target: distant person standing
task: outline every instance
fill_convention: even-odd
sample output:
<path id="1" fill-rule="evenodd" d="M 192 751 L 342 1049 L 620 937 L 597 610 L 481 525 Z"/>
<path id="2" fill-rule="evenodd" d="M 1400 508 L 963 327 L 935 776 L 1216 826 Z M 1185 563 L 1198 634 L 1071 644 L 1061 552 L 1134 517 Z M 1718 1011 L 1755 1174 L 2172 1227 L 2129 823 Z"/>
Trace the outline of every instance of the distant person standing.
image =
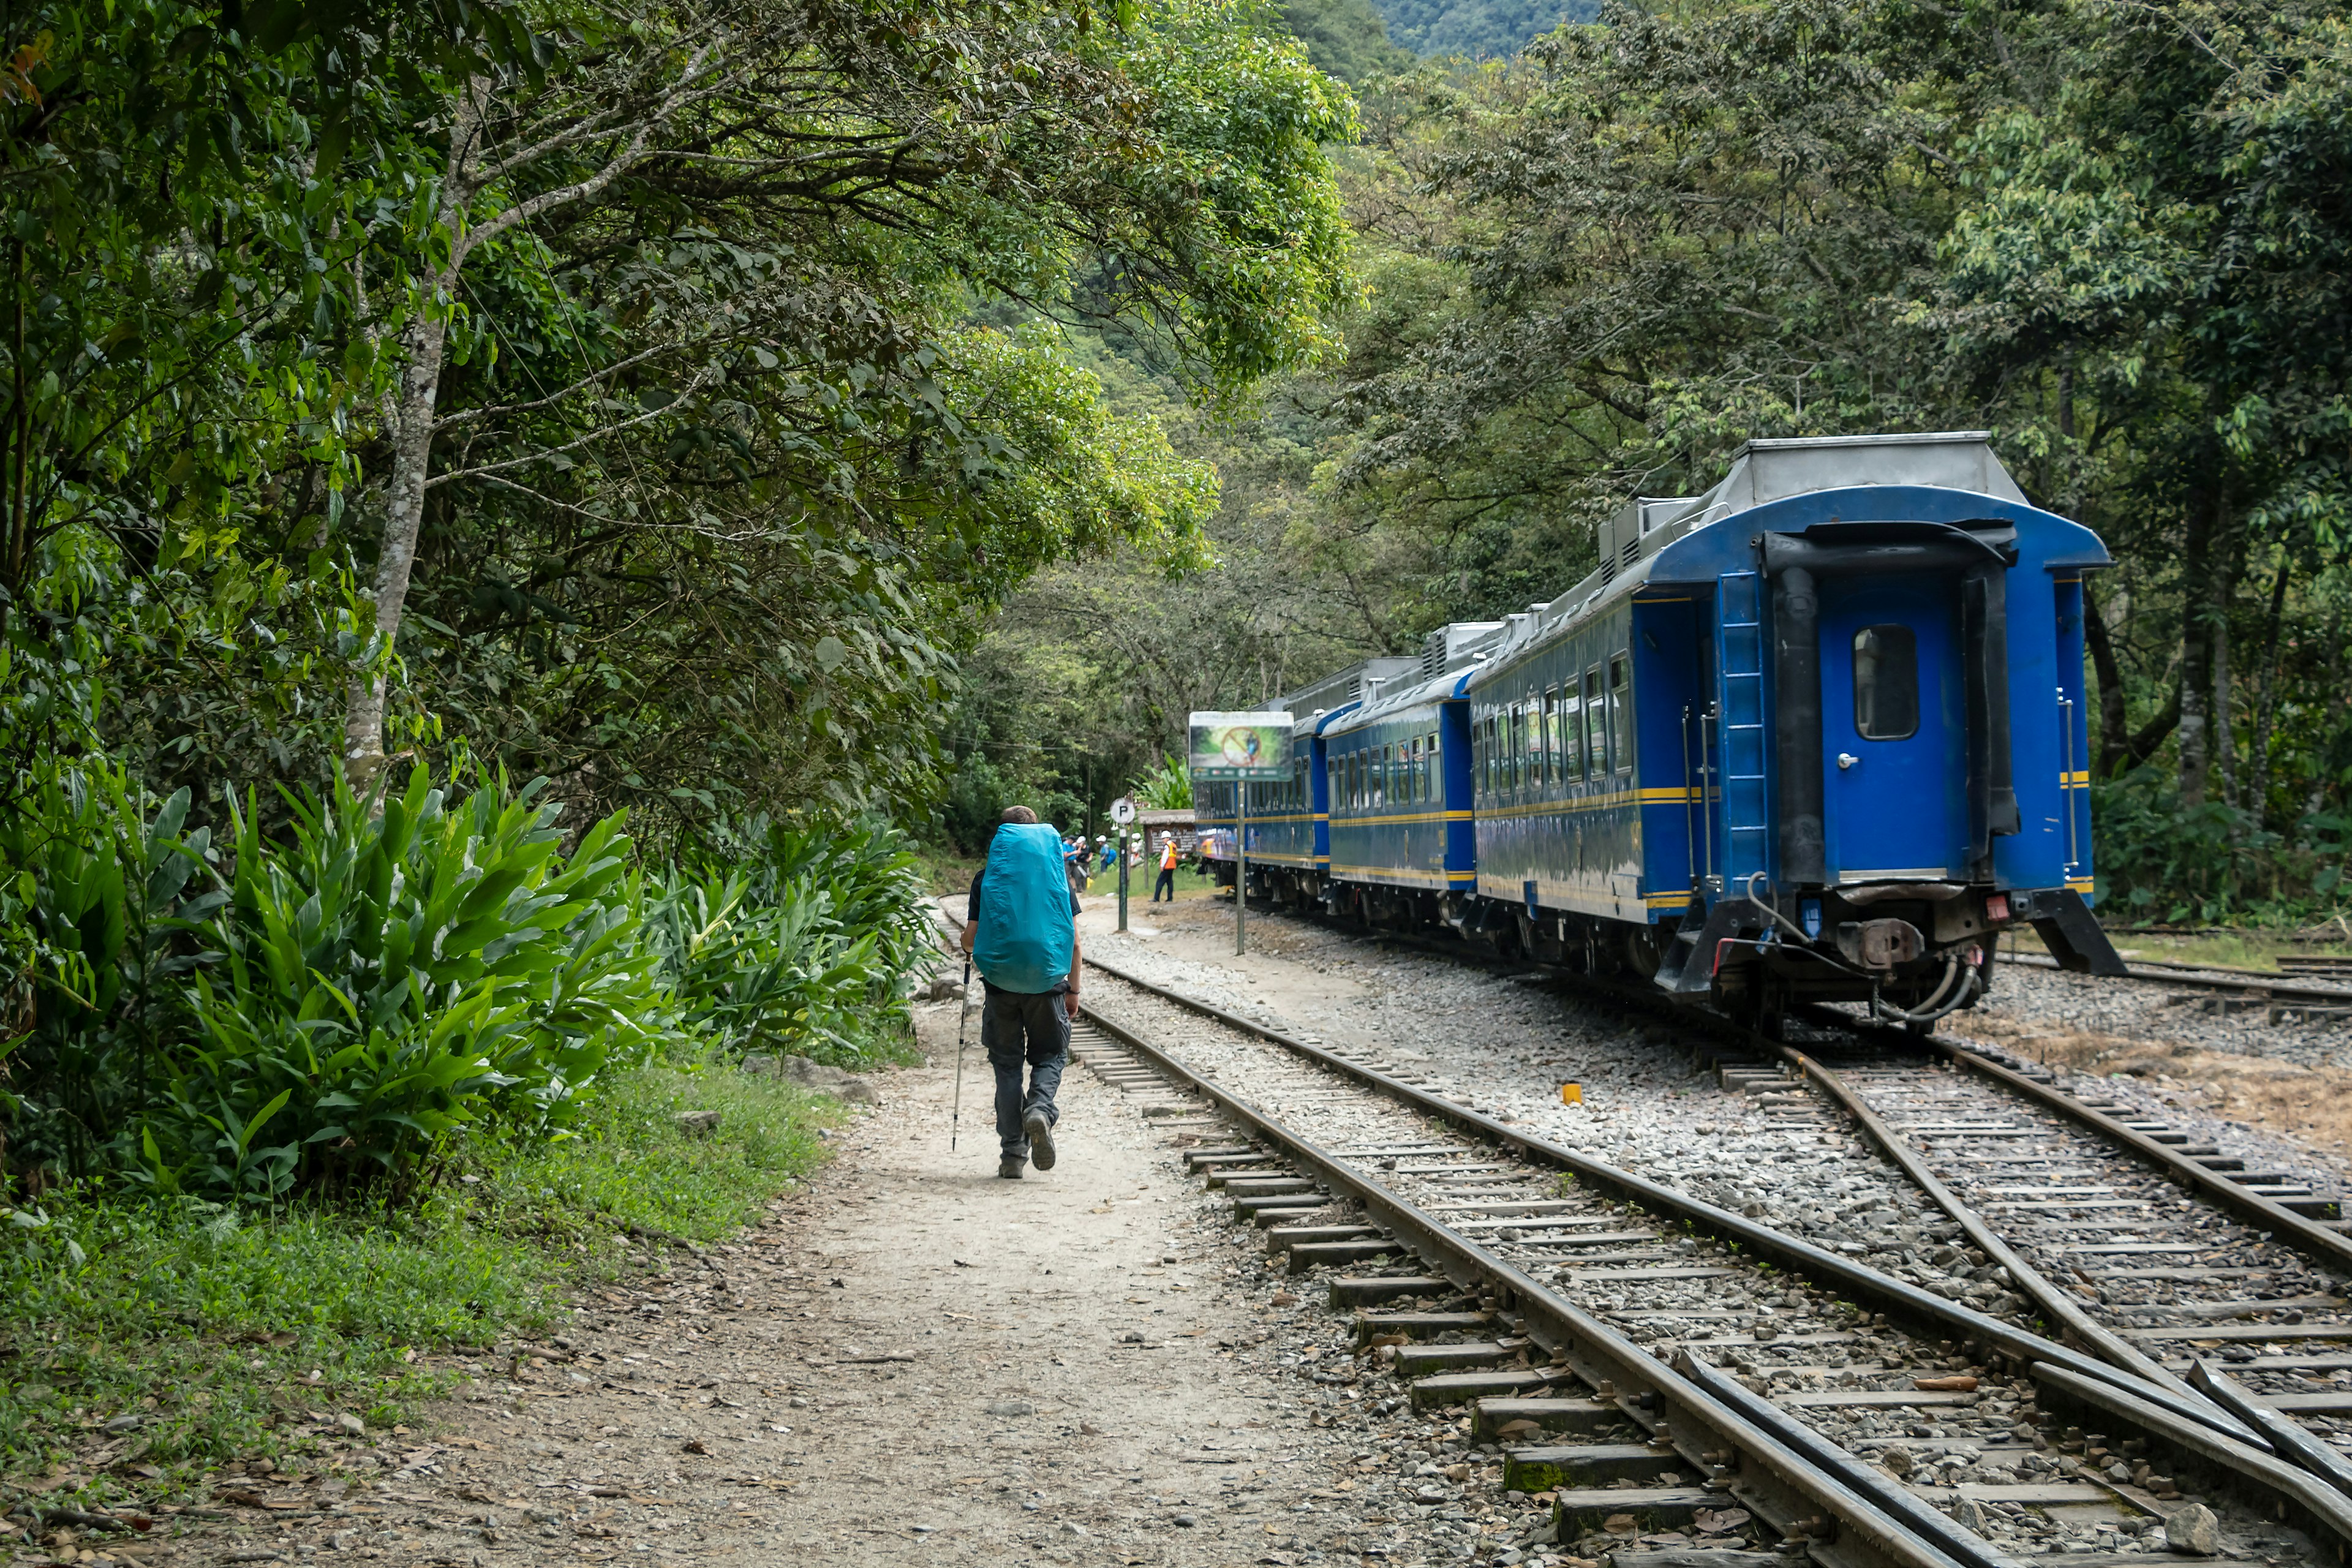
<path id="1" fill-rule="evenodd" d="M 1162 837 L 1158 877 L 1150 901 L 1156 904 L 1165 892 L 1167 901 L 1172 902 L 1174 895 L 1174 877 L 1179 861 L 1175 837 L 1171 834 Z"/>
<path id="2" fill-rule="evenodd" d="M 1000 1179 L 1021 1179 L 1024 1163 L 1050 1171 L 1057 1160 L 1052 1131 L 1059 1117 L 1055 1098 L 1066 1064 L 1070 1025 L 1079 1006 L 1081 952 L 1074 921 L 1080 910 L 1061 839 L 1026 806 L 1007 808 L 990 847 L 987 861 L 971 884 L 962 945 L 982 973 L 985 994 L 981 1032 L 995 1079 L 995 1118 L 1001 1143 Z"/>

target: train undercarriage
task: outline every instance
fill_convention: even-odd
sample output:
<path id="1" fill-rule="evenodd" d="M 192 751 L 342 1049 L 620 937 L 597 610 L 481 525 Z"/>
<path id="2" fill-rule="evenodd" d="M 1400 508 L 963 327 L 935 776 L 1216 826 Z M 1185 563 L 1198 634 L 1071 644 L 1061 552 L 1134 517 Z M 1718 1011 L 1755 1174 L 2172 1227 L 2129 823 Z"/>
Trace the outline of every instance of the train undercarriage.
<path id="1" fill-rule="evenodd" d="M 2064 970 L 2119 974 L 2125 968 L 2080 894 L 2069 889 L 2009 889 L 1948 882 L 1905 882 L 1779 895 L 1762 887 L 1657 921 L 1633 921 L 1514 905 L 1472 893 L 1368 884 L 1287 868 L 1250 866 L 1248 889 L 1253 905 L 1341 921 L 1364 931 L 1448 936 L 1478 944 L 1505 959 L 1526 959 L 1580 973 L 1652 983 L 1673 998 L 1741 1017 L 1770 1020 L 1804 1003 L 1864 1003 L 1880 1018 L 1925 1031 L 1942 1017 L 1972 1006 L 1990 991 L 2000 933 L 2030 925 Z M 1230 890 L 1235 872 L 1232 860 L 1212 860 L 1217 884 Z"/>

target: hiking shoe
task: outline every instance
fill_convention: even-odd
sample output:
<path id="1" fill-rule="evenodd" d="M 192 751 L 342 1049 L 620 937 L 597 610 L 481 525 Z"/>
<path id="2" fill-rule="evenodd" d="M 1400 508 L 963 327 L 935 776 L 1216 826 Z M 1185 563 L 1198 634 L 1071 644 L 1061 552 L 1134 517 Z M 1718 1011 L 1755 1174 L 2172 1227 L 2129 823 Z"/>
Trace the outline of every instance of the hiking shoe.
<path id="1" fill-rule="evenodd" d="M 1042 1110 L 1030 1111 L 1024 1119 L 1024 1131 L 1031 1146 L 1033 1162 L 1040 1171 L 1051 1170 L 1056 1162 L 1056 1152 L 1052 1134 L 1051 1121 Z"/>
<path id="2" fill-rule="evenodd" d="M 1018 1157 L 1001 1157 L 998 1174 L 1001 1179 L 1019 1180 L 1023 1177 L 1024 1162 Z"/>

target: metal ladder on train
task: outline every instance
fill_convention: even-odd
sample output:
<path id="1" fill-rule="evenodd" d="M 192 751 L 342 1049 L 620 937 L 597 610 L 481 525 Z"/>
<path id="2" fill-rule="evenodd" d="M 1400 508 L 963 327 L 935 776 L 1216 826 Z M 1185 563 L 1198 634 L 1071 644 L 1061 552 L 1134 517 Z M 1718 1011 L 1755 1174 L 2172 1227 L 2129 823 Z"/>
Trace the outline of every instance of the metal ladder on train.
<path id="1" fill-rule="evenodd" d="M 1727 573 L 1718 582 L 1716 754 L 1712 777 L 1719 791 L 1721 839 L 1720 876 L 1706 889 L 1711 901 L 1743 892 L 1750 875 L 1767 869 L 1770 843 L 1770 791 L 1768 766 L 1772 749 L 1767 724 L 1762 583 L 1758 572 Z M 1701 951 L 1708 927 L 1687 923 L 1679 930 L 1660 970 L 1660 982 L 1675 992 L 1705 991 L 1709 983 L 1696 973 L 1685 982 L 1684 973 L 1696 963 L 1711 976 L 1716 955 Z M 1702 771 L 1702 785 L 1711 775 Z"/>
<path id="2" fill-rule="evenodd" d="M 1765 697 L 1765 637 L 1762 574 L 1753 571 L 1725 574 L 1719 580 L 1718 739 L 1724 837 L 1723 890 L 1741 889 L 1753 873 L 1768 869 L 1770 841 L 1770 792 L 1768 767 L 1772 750 Z"/>

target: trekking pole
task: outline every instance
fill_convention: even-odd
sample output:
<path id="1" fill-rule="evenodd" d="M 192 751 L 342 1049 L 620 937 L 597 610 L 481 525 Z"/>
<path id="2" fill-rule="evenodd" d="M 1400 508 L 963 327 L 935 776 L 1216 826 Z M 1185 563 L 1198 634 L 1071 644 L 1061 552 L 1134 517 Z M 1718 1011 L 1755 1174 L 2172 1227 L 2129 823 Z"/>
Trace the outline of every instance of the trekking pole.
<path id="1" fill-rule="evenodd" d="M 960 1127 L 961 1087 L 963 1067 L 966 1032 L 970 1012 L 968 993 L 971 968 L 971 959 L 967 957 L 963 972 L 963 994 L 960 1002 L 959 1044 L 952 1113 L 950 1152 L 955 1152 Z"/>

